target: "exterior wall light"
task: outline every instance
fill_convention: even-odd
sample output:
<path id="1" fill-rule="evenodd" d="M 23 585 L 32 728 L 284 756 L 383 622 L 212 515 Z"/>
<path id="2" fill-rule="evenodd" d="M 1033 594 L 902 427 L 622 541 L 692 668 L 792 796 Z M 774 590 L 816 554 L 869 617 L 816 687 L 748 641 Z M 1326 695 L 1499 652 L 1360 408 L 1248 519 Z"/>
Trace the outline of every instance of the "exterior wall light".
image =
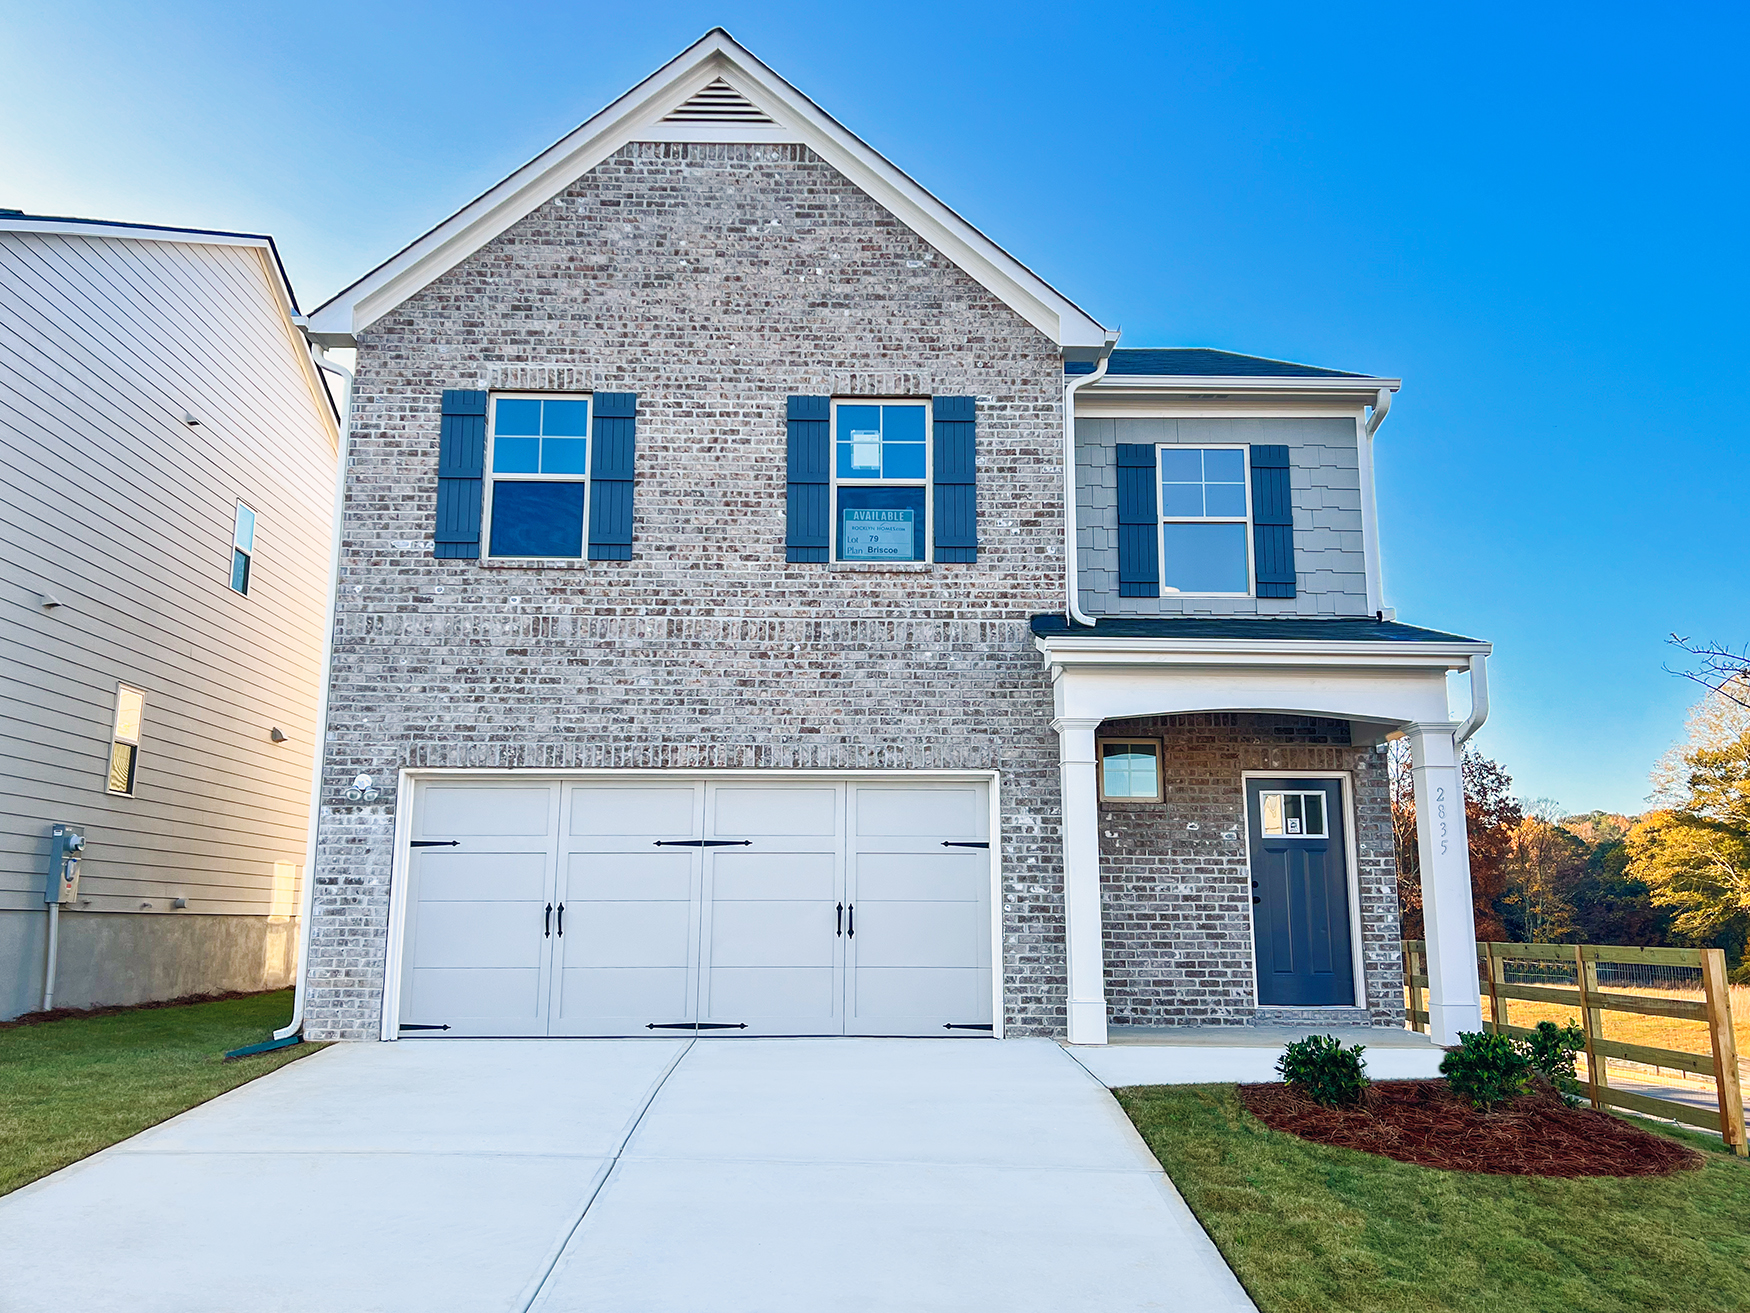
<path id="1" fill-rule="evenodd" d="M 351 787 L 345 790 L 344 796 L 350 801 L 373 801 L 379 796 L 379 792 L 373 785 L 373 781 L 370 775 L 360 773 L 355 779 Z"/>

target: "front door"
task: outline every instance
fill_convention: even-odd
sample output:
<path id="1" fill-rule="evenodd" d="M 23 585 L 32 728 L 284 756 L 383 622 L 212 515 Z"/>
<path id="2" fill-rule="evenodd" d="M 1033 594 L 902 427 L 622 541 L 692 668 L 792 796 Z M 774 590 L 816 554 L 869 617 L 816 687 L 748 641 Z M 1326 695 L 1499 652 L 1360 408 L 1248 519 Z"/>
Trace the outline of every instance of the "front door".
<path id="1" fill-rule="evenodd" d="M 1248 778 L 1246 788 L 1259 1005 L 1264 1006 L 1351 1006 L 1355 1000 L 1342 782 L 1333 778 Z"/>

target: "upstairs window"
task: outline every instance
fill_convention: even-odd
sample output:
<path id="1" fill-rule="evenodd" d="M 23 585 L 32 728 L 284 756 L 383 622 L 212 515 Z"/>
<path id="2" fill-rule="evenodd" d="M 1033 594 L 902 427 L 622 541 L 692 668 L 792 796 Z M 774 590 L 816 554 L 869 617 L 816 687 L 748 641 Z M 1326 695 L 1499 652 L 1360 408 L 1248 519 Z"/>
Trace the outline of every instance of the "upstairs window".
<path id="1" fill-rule="evenodd" d="M 256 517 L 252 509 L 240 501 L 236 504 L 230 587 L 239 594 L 248 595 L 251 571 Z"/>
<path id="2" fill-rule="evenodd" d="M 587 512 L 591 398 L 587 397 L 494 396 L 490 420 L 486 503 L 490 557 L 582 558 Z"/>
<path id="3" fill-rule="evenodd" d="M 835 560 L 850 562 L 891 561 L 923 561 L 927 559 L 930 456 L 928 438 L 930 422 L 927 402 L 883 403 L 839 402 L 834 404 L 833 512 Z"/>
<path id="4" fill-rule="evenodd" d="M 142 729 L 144 693 L 122 684 L 117 691 L 112 729 L 112 745 L 110 754 L 107 793 L 132 797 L 135 790 L 139 746 Z"/>
<path id="5" fill-rule="evenodd" d="M 1163 593 L 1246 596 L 1251 592 L 1249 480 L 1245 447 L 1197 448 L 1163 444 L 1159 449 L 1162 560 L 1161 589 Z"/>

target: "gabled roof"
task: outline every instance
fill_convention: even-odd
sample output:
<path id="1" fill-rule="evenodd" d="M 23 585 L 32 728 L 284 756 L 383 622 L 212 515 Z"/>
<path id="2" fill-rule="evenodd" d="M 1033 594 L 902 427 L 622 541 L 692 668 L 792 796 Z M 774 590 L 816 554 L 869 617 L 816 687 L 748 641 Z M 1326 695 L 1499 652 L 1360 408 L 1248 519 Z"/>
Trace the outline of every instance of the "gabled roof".
<path id="1" fill-rule="evenodd" d="M 340 346 L 559 193 L 626 144 L 635 141 L 801 142 L 848 178 L 981 285 L 1059 345 L 1083 350 L 1102 348 L 1109 335 L 1099 323 L 830 116 L 718 27 L 567 136 L 313 312 L 309 324 L 317 339 Z"/>
<path id="2" fill-rule="evenodd" d="M 1363 379 L 1372 376 L 1207 348 L 1171 348 L 1167 349 L 1116 349 L 1111 354 L 1107 375 L 1153 376 L 1327 378 Z M 1071 362 L 1064 368 L 1067 375 L 1091 373 L 1095 367 L 1092 362 Z"/>

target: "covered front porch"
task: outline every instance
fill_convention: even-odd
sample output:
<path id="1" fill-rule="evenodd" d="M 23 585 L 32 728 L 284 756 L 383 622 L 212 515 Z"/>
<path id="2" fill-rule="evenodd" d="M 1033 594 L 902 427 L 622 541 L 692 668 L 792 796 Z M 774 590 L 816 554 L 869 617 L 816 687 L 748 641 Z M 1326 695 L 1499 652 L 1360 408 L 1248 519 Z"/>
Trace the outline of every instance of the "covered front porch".
<path id="1" fill-rule="evenodd" d="M 1069 1042 L 1075 1045 L 1171 1040 L 1203 1029 L 1262 1040 L 1269 1029 L 1358 1028 L 1376 1036 L 1404 1033 L 1395 860 L 1385 766 L 1387 740 L 1406 737 L 1412 753 L 1427 934 L 1433 1043 L 1446 1044 L 1481 1023 L 1459 753 L 1487 710 L 1483 642 L 1377 619 L 1131 619 L 1072 626 L 1057 615 L 1033 620 L 1034 639 L 1053 680 L 1062 787 Z M 1470 671 L 1474 707 L 1463 722 L 1448 713 L 1446 677 L 1454 669 Z M 1158 771 L 1150 790 L 1127 788 L 1122 770 Z"/>

